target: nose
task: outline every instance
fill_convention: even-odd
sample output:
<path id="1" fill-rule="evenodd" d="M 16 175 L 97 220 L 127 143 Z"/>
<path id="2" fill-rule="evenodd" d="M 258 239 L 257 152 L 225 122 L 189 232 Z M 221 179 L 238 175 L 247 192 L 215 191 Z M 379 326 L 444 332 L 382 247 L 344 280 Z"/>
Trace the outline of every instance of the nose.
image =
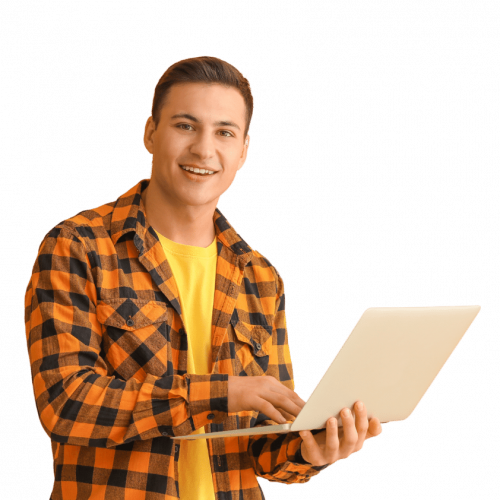
<path id="1" fill-rule="evenodd" d="M 215 148 L 213 136 L 208 132 L 204 133 L 200 133 L 195 136 L 192 143 L 190 147 L 190 152 L 194 155 L 203 160 L 213 157 L 215 154 Z"/>

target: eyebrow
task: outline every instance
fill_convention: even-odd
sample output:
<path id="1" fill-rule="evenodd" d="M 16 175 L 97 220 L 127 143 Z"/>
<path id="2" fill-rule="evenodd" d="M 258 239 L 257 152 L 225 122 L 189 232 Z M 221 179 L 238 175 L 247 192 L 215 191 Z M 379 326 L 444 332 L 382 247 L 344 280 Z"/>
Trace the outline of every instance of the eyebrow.
<path id="1" fill-rule="evenodd" d="M 179 113 L 172 116 L 171 120 L 178 118 L 185 118 L 192 121 L 196 123 L 200 123 L 200 120 L 193 116 L 189 114 L 185 113 Z M 239 130 L 241 130 L 239 126 L 235 123 L 231 121 L 223 120 L 215 122 L 214 121 L 213 125 L 218 126 L 222 126 L 233 127 Z"/>

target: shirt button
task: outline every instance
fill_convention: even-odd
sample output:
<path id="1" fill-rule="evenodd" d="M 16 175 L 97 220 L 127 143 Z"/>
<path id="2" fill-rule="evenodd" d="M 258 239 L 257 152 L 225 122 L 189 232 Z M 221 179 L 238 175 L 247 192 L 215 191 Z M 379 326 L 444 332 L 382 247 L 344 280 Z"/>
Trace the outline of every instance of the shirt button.
<path id="1" fill-rule="evenodd" d="M 162 432 L 163 437 L 164 436 L 168 436 L 168 433 L 166 432 Z"/>
<path id="2" fill-rule="evenodd" d="M 130 327 L 134 325 L 134 321 L 130 318 L 126 321 L 126 324 Z"/>
<path id="3" fill-rule="evenodd" d="M 208 420 L 209 419 L 213 419 L 215 418 L 215 414 L 211 413 L 207 415 Z"/>
<path id="4" fill-rule="evenodd" d="M 175 452 L 177 453 L 179 449 L 179 446 L 177 445 L 175 445 Z"/>
<path id="5" fill-rule="evenodd" d="M 256 343 L 256 347 L 258 351 L 262 348 L 260 347 L 262 347 L 260 343 Z"/>

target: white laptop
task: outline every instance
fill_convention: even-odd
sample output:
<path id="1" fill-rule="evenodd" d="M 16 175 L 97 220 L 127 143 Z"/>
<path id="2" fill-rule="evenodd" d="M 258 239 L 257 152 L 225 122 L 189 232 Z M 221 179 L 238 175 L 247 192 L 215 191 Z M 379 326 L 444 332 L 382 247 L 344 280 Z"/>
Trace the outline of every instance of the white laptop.
<path id="1" fill-rule="evenodd" d="M 200 439 L 275 433 L 282 433 L 325 428 L 327 420 L 333 416 L 337 418 L 338 426 L 342 427 L 340 412 L 344 407 L 353 408 L 354 403 L 360 399 L 365 405 L 368 418 L 377 417 L 381 423 L 406 419 L 413 411 L 479 312 L 480 305 L 468 306 L 402 307 L 379 307 L 369 308 L 365 311 L 299 414 L 292 423 L 174 437 L 173 439 Z"/>

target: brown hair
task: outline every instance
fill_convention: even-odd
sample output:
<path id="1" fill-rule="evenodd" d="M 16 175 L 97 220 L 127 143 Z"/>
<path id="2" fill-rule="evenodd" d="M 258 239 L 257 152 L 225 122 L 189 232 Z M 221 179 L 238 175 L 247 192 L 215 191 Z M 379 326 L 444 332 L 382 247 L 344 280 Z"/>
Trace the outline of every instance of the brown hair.
<path id="1" fill-rule="evenodd" d="M 193 83 L 216 83 L 237 89 L 241 94 L 244 100 L 246 108 L 246 125 L 243 138 L 247 136 L 253 111 L 253 98 L 248 80 L 232 65 L 216 57 L 202 56 L 182 60 L 170 66 L 161 77 L 156 86 L 153 100 L 152 113 L 152 118 L 156 128 L 160 120 L 161 109 L 167 99 L 170 87 L 176 84 Z"/>

